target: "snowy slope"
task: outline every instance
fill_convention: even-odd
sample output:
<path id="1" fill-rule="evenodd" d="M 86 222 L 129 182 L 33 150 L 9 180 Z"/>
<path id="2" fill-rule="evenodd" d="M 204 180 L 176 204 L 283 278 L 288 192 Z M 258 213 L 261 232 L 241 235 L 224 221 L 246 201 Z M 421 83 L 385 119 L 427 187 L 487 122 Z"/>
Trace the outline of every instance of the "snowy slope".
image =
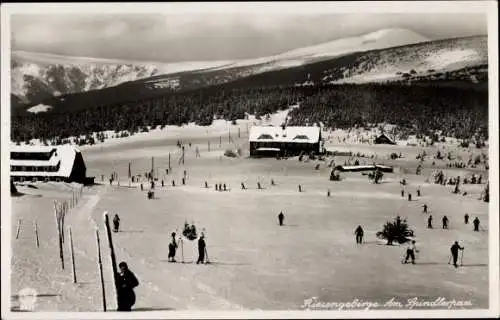
<path id="1" fill-rule="evenodd" d="M 47 97 L 99 89 L 116 85 L 126 82 L 151 77 L 156 75 L 203 69 L 226 64 L 229 61 L 195 61 L 164 64 L 166 63 L 114 60 L 79 57 L 71 57 L 42 53 L 15 51 L 12 55 L 11 75 L 12 79 L 12 94 L 25 101 L 35 101 Z"/>
<path id="2" fill-rule="evenodd" d="M 269 71 L 299 66 L 314 61 L 357 51 L 365 51 L 428 41 L 428 39 L 407 29 L 387 29 L 360 36 L 341 39 L 314 46 L 296 49 L 279 55 L 238 61 L 204 61 L 168 63 L 114 60 L 83 57 L 69 57 L 51 54 L 16 51 L 12 53 L 12 94 L 25 101 L 37 101 L 52 95 L 56 95 L 94 90 L 117 85 L 121 83 L 155 76 L 166 75 L 165 77 L 156 77 L 154 81 L 149 82 L 148 88 L 168 88 L 177 89 L 184 85 L 177 76 L 171 74 L 186 71 L 202 71 L 197 78 L 202 78 L 209 73 L 213 75 L 213 79 L 193 80 L 196 84 L 207 85 L 228 82 L 239 78 Z M 223 72 L 222 76 L 216 73 Z"/>
<path id="3" fill-rule="evenodd" d="M 292 50 L 279 55 L 250 60 L 241 61 L 224 67 L 237 67 L 264 64 L 271 64 L 270 70 L 280 68 L 300 65 L 309 62 L 318 58 L 334 57 L 340 55 L 354 52 L 374 50 L 429 41 L 431 40 L 410 30 L 404 29 L 384 29 L 371 33 L 354 37 L 344 38 L 313 46 Z"/>
<path id="4" fill-rule="evenodd" d="M 326 74 L 323 80 L 330 78 L 335 83 L 363 83 L 426 77 L 434 80 L 440 78 L 443 73 L 468 68 L 487 66 L 488 59 L 487 36 L 452 39 L 429 42 L 413 45 L 369 52 L 359 57 L 350 65 L 336 70 L 337 75 Z M 340 71 L 341 77 L 337 76 Z"/>

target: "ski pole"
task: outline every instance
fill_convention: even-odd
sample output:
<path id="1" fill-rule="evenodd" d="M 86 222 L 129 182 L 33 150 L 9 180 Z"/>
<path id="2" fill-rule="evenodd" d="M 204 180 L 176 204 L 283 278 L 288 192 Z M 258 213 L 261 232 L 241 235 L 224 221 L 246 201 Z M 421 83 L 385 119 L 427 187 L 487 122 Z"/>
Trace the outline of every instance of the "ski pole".
<path id="1" fill-rule="evenodd" d="M 209 264 L 210 263 L 208 255 L 208 252 L 205 246 L 206 263 L 207 264 Z"/>
<path id="2" fill-rule="evenodd" d="M 448 264 L 450 264 L 452 258 L 451 254 L 449 257 Z"/>
<path id="3" fill-rule="evenodd" d="M 183 240 L 182 238 L 180 239 L 181 245 L 181 258 L 182 258 L 181 262 L 183 263 L 185 262 L 184 259 L 183 244 Z"/>

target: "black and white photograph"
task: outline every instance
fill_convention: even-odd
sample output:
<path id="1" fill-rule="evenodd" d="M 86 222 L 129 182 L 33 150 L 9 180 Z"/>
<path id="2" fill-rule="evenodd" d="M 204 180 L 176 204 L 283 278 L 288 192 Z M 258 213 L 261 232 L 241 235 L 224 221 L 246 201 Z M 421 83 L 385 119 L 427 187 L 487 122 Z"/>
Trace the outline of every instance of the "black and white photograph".
<path id="1" fill-rule="evenodd" d="M 357 318 L 499 317 L 498 100 L 498 2 L 489 1 L 356 2 L 48 3 L 14 3 L 1 5 L 1 55 L 2 315 L 4 319 L 241 318 Z"/>

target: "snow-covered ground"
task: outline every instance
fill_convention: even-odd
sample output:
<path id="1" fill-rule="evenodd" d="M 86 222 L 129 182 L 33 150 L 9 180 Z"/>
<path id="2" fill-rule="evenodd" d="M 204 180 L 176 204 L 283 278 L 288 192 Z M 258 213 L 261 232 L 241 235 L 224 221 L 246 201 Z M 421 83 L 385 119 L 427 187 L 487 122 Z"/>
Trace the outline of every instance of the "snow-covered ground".
<path id="1" fill-rule="evenodd" d="M 34 106 L 26 110 L 29 112 L 33 113 L 46 112 L 53 108 L 52 107 L 47 105 L 41 104 Z"/>
<path id="2" fill-rule="evenodd" d="M 11 236 L 12 246 L 12 304 L 19 307 L 18 291 L 25 287 L 35 288 L 39 295 L 35 311 L 100 311 L 101 303 L 93 225 L 89 218 L 94 218 L 100 227 L 108 309 L 115 308 L 107 243 L 103 230 L 102 215 L 104 211 L 121 216 L 122 232 L 112 235 L 118 261 L 127 261 L 140 280 L 135 310 L 271 310 L 300 309 L 306 299 L 316 297 L 323 302 L 349 302 L 355 299 L 384 303 L 392 298 L 404 303 L 411 298 L 434 300 L 441 297 L 451 300 L 470 300 L 473 308 L 486 308 L 488 304 L 488 231 L 472 232 L 472 225 L 463 224 L 463 215 L 467 212 L 472 218 L 479 217 L 483 230 L 488 230 L 488 205 L 477 199 L 484 185 L 465 185 L 466 196 L 452 194 L 452 186 L 439 186 L 425 182 L 435 168 L 445 168 L 447 177 L 474 170 L 446 169 L 444 160 L 431 167 L 431 159 L 426 160 L 422 176 L 412 174 L 417 164 L 416 155 L 424 149 L 433 155 L 438 148 L 414 148 L 403 145 L 389 146 L 337 142 L 333 137 L 326 147 L 333 150 L 347 150 L 377 154 L 376 162 L 397 166 L 395 174 L 385 174 L 381 184 L 373 185 L 360 173 L 341 174 L 342 182 L 328 181 L 330 160 L 303 162 L 297 160 L 249 159 L 246 130 L 242 130 L 239 140 L 236 131 L 231 131 L 233 142 L 228 142 L 228 123 L 215 122 L 209 135 L 203 129 L 192 126 L 167 130 L 153 140 L 150 135 L 133 137 L 126 143 L 106 143 L 82 149 L 89 176 L 95 176 L 100 185 L 85 188 L 81 202 L 67 214 L 66 226 L 72 226 L 78 284 L 72 284 L 67 242 L 64 246 L 67 269 L 60 271 L 53 211 L 53 201 L 71 198 L 71 185 L 51 183 L 35 183 L 34 187 L 17 186 L 22 195 L 12 198 Z M 398 246 L 387 246 L 375 236 L 385 222 L 399 214 L 415 229 L 419 252 L 416 266 L 400 264 L 405 249 Z M 184 222 L 195 223 L 198 230 L 205 229 L 210 265 L 197 265 L 192 263 L 196 256 L 194 243 L 184 242 L 184 264 L 167 263 L 168 242 L 172 231 L 180 231 Z M 149 200 L 136 183 L 128 186 L 127 172 L 130 162 L 133 176 L 150 171 L 152 155 L 158 179 L 154 200 Z M 455 240 L 464 245 L 463 267 L 456 269 L 448 264 L 449 248 Z M 175 144 L 178 139 L 193 143 L 186 149 L 184 166 L 179 163 L 180 152 Z M 411 202 L 400 196 L 400 179 L 404 176 L 409 182 L 406 190 L 415 196 Z M 242 146 L 245 156 L 241 158 L 222 157 L 224 150 Z M 365 230 L 365 244 L 356 246 L 353 231 L 360 224 Z M 426 229 L 427 215 L 422 213 L 422 204 L 427 204 L 434 219 L 435 229 Z M 37 220 L 41 248 L 35 246 L 32 225 Z M 115 170 L 121 183 L 109 186 L 107 179 Z M 214 183 L 225 183 L 231 191 L 215 192 Z M 450 229 L 440 229 L 441 219 L 445 214 L 450 220 Z M 281 209 L 285 214 L 285 226 L 279 227 L 276 220 Z M 18 240 L 14 239 L 18 218 L 24 223 Z M 402 152 L 403 159 L 386 160 L 390 152 Z M 272 122 L 282 122 L 286 116 L 285 112 L 270 118 Z M 187 170 L 187 183 L 183 187 L 179 181 Z M 335 157 L 335 163 L 343 163 L 347 157 Z M 417 186 L 421 188 L 423 197 L 416 197 Z M 170 155 L 172 171 L 166 175 Z M 245 182 L 248 190 L 240 190 L 240 182 Z M 256 189 L 259 180 L 265 190 Z M 296 191 L 300 183 L 304 192 Z M 180 249 L 176 260 L 182 260 Z M 329 188 L 332 197 L 325 197 Z M 211 186 L 204 189 L 205 180 Z M 223 138 L 219 147 L 219 133 Z M 270 179 L 277 184 L 271 187 Z M 196 157 L 196 147 L 201 157 Z"/>

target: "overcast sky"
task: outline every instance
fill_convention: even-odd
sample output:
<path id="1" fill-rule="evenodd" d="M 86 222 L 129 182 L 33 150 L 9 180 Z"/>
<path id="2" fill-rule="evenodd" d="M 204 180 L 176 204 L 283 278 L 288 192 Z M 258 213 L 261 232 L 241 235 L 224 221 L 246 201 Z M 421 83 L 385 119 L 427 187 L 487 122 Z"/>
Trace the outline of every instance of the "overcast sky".
<path id="1" fill-rule="evenodd" d="M 69 14 L 47 15 L 11 15 L 12 39 L 12 49 L 27 51 L 102 58 L 168 62 L 243 59 L 277 54 L 293 49 L 317 44 L 348 36 L 358 35 L 386 28 L 406 28 L 432 39 L 488 34 L 486 16 L 481 14 L 338 14 L 310 15 L 232 14 L 213 13 L 207 14 L 148 15 L 144 14 L 112 15 L 81 15 Z"/>

